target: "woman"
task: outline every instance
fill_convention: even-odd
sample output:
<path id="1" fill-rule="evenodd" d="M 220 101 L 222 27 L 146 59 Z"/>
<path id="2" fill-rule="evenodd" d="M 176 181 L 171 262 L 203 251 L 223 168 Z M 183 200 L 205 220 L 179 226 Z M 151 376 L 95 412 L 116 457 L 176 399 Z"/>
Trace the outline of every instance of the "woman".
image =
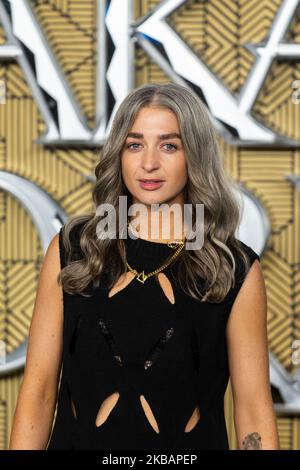
<path id="1" fill-rule="evenodd" d="M 240 219 L 240 211 L 232 192 L 233 181 L 225 174 L 215 133 L 205 106 L 191 90 L 177 83 L 144 85 L 132 91 L 120 105 L 95 170 L 96 180 L 92 196 L 97 210 L 90 214 L 70 218 L 49 245 L 42 268 L 32 320 L 24 379 L 20 390 L 10 444 L 12 449 L 229 449 L 222 401 L 230 374 L 234 400 L 235 425 L 239 449 L 279 449 L 279 443 L 270 388 L 266 322 L 266 291 L 258 256 L 249 246 L 234 238 Z M 196 221 L 196 204 L 204 204 L 203 245 L 195 249 L 185 249 Z M 97 211 L 104 206 L 116 210 L 117 237 L 104 237 L 104 214 Z M 120 196 L 144 209 L 139 219 L 131 213 L 120 215 Z M 179 223 L 161 213 L 154 204 L 180 208 L 182 218 Z M 183 217 L 183 208 L 189 204 L 192 208 L 192 226 Z M 59 385 L 57 414 L 49 441 Z"/>

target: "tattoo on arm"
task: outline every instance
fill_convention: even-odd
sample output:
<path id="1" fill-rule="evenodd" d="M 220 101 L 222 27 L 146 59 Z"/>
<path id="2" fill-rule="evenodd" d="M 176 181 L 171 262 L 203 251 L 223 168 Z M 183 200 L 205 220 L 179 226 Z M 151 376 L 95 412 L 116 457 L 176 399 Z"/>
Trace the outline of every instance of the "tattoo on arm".
<path id="1" fill-rule="evenodd" d="M 243 441 L 242 444 L 242 450 L 260 450 L 262 449 L 262 445 L 260 433 L 254 432 L 252 433 L 247 435 Z"/>

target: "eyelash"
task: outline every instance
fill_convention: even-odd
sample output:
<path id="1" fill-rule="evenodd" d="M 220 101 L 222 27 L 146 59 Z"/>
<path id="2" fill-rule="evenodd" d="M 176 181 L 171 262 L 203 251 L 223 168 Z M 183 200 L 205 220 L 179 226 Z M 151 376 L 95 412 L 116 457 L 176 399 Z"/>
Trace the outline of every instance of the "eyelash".
<path id="1" fill-rule="evenodd" d="M 178 148 L 175 144 L 167 143 L 163 145 L 172 145 L 174 149 L 177 149 Z M 127 148 L 129 148 L 133 145 L 141 145 L 137 143 L 131 143 L 127 145 Z"/>

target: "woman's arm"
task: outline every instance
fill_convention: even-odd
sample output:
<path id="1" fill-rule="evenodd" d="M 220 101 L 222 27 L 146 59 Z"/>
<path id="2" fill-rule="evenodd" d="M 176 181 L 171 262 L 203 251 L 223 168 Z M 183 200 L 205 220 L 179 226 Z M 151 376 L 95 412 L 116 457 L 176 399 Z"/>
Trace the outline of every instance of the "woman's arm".
<path id="1" fill-rule="evenodd" d="M 234 420 L 239 450 L 253 450 L 257 449 L 268 450 L 280 450 L 279 438 L 276 423 L 276 416 L 273 404 L 269 373 L 269 363 L 267 329 L 267 295 L 263 276 L 259 261 L 255 260 L 249 271 L 235 300 L 229 317 L 226 331 L 229 363 L 234 409 Z"/>
<path id="2" fill-rule="evenodd" d="M 25 370 L 18 397 L 17 405 L 15 411 L 9 446 L 9 450 L 19 449 L 45 449 L 51 433 L 57 397 L 57 392 L 62 360 L 63 303 L 62 290 L 56 279 L 60 269 L 59 239 L 57 234 L 51 241 L 48 247 L 40 273 L 38 286 L 29 333 Z"/>

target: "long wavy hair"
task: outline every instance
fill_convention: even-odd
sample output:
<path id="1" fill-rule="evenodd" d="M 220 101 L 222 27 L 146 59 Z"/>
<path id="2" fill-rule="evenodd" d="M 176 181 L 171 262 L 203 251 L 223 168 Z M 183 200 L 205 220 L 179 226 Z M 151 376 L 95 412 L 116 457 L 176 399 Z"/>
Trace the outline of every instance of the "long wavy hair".
<path id="1" fill-rule="evenodd" d="M 246 274 L 250 267 L 249 259 L 239 240 L 234 237 L 241 220 L 241 208 L 233 190 L 237 185 L 225 171 L 223 159 L 218 142 L 218 138 L 207 109 L 195 92 L 185 86 L 174 83 L 159 84 L 152 83 L 138 87 L 128 94 L 120 105 L 113 120 L 110 132 L 100 152 L 99 160 L 95 168 L 96 181 L 92 193 L 95 210 L 89 214 L 70 217 L 64 225 L 62 238 L 67 257 L 67 264 L 58 274 L 58 281 L 69 294 L 78 294 L 89 296 L 85 289 L 91 284 L 99 286 L 102 272 L 109 274 L 108 288 L 112 287 L 127 270 L 125 245 L 119 234 L 127 228 L 119 220 L 119 196 L 127 196 L 127 201 L 132 205 L 132 196 L 123 182 L 121 167 L 121 155 L 126 139 L 141 108 L 151 106 L 167 108 L 177 115 L 187 164 L 188 179 L 185 189 L 185 203 L 190 204 L 194 218 L 196 204 L 204 204 L 204 226 L 203 245 L 201 249 L 183 250 L 177 259 L 179 284 L 185 293 L 197 300 L 217 303 L 222 302 L 231 288 L 235 286 L 236 259 L 235 254 L 241 257 Z M 114 207 L 116 216 L 116 227 L 121 227 L 120 231 L 116 230 L 116 238 L 100 238 L 96 228 L 101 218 L 96 212 L 98 206 L 107 203 Z M 79 252 L 75 250 L 71 235 L 72 230 L 79 227 Z M 199 283 L 199 277 L 206 282 Z"/>

